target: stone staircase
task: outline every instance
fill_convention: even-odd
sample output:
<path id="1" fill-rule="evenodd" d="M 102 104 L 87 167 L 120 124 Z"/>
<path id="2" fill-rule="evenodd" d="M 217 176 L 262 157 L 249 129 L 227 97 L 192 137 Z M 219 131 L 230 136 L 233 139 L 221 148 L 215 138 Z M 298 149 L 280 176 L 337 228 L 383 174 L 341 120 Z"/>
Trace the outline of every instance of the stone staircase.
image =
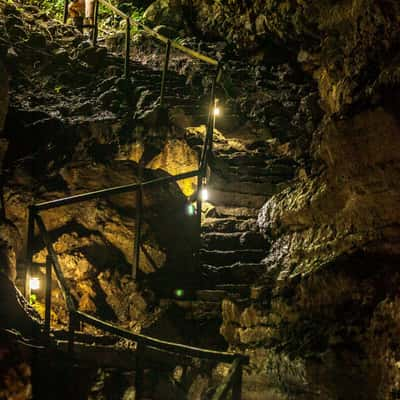
<path id="1" fill-rule="evenodd" d="M 250 293 L 250 286 L 265 272 L 265 265 L 262 261 L 268 253 L 268 240 L 259 232 L 256 221 L 258 211 L 267 200 L 275 193 L 281 190 L 294 175 L 295 165 L 288 159 L 273 157 L 269 149 L 267 141 L 247 141 L 237 140 L 233 142 L 218 135 L 214 147 L 214 156 L 210 171 L 208 182 L 210 194 L 210 202 L 215 206 L 207 212 L 202 226 L 201 271 L 207 281 L 218 289 L 244 294 Z"/>

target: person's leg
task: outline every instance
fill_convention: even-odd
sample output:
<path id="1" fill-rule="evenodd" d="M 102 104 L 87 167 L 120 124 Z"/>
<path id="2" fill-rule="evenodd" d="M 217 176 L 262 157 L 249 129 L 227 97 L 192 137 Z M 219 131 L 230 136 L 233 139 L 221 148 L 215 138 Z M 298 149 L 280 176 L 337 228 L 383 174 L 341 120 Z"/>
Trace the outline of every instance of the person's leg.
<path id="1" fill-rule="evenodd" d="M 84 12 L 85 14 L 85 9 L 84 0 L 74 0 L 76 1 L 72 1 L 69 5 L 69 16 L 72 20 L 74 25 L 76 26 L 78 30 L 82 32 L 83 18 Z"/>
<path id="2" fill-rule="evenodd" d="M 85 15 L 87 22 L 87 24 L 91 24 L 91 26 L 94 22 L 94 0 L 86 0 L 85 5 Z"/>

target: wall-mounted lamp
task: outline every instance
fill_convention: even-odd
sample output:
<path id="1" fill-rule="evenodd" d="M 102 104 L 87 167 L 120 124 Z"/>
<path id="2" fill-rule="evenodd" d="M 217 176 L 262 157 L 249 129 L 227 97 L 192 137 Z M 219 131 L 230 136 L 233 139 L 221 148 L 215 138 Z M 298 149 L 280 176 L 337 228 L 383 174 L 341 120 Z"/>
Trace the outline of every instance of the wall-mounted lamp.
<path id="1" fill-rule="evenodd" d="M 201 190 L 200 196 L 202 201 L 206 202 L 207 200 L 208 202 L 209 196 L 208 192 L 207 187 L 203 187 Z"/>

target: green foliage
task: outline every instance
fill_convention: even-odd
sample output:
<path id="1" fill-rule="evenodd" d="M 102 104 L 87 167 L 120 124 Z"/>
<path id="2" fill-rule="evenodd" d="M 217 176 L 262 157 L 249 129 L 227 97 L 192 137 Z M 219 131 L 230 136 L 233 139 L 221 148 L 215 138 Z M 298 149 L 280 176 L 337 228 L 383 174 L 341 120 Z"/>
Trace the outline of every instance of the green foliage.
<path id="1" fill-rule="evenodd" d="M 31 294 L 29 299 L 29 303 L 32 305 L 34 305 L 36 303 L 37 299 L 37 298 L 36 294 Z"/>
<path id="2" fill-rule="evenodd" d="M 61 17 L 63 13 L 64 7 L 64 0 L 27 0 L 26 3 L 27 4 L 35 5 L 43 11 L 53 16 Z"/>
<path id="3" fill-rule="evenodd" d="M 100 27 L 109 30 L 110 28 L 119 29 L 123 29 L 125 26 L 125 21 L 118 16 L 113 13 L 113 12 L 103 5 L 100 5 L 99 10 L 99 23 Z M 139 22 L 143 22 L 143 16 L 144 10 L 138 8 L 129 3 L 118 3 L 115 1 L 110 1 L 110 3 L 114 5 L 123 12 L 127 15 L 129 15 L 132 21 Z M 131 31 L 135 34 L 135 24 L 132 24 Z"/>
<path id="4" fill-rule="evenodd" d="M 116 15 L 108 8 L 101 4 L 99 8 L 99 26 L 107 31 L 111 29 L 123 29 L 126 23 L 120 17 Z M 26 4 L 30 4 L 36 6 L 44 12 L 45 12 L 51 16 L 61 19 L 64 11 L 64 0 L 25 0 Z M 123 12 L 131 17 L 132 21 L 139 22 L 143 22 L 143 17 L 144 9 L 138 8 L 128 1 L 108 0 L 111 4 L 115 6 Z M 135 34 L 136 28 L 134 23 L 132 26 L 132 34 Z M 12 0 L 8 0 L 6 1 L 12 2 Z"/>
<path id="5" fill-rule="evenodd" d="M 27 4 L 35 5 L 43 11 L 49 14 L 49 15 L 61 18 L 63 14 L 64 8 L 64 0 L 26 0 Z M 143 16 L 144 10 L 138 8 L 134 6 L 129 2 L 119 2 L 116 0 L 108 0 L 111 4 L 117 7 L 122 11 L 128 15 L 130 15 L 133 20 L 139 22 L 143 20 Z M 120 21 L 120 18 L 114 15 L 112 11 L 100 4 L 99 13 L 100 21 L 104 20 L 114 26 L 118 25 Z M 6 0 L 11 2 L 13 0 Z"/>
<path id="6" fill-rule="evenodd" d="M 187 44 L 187 40 L 188 39 L 182 38 L 178 36 L 179 37 L 174 38 L 174 41 L 178 44 L 184 46 L 188 45 Z"/>

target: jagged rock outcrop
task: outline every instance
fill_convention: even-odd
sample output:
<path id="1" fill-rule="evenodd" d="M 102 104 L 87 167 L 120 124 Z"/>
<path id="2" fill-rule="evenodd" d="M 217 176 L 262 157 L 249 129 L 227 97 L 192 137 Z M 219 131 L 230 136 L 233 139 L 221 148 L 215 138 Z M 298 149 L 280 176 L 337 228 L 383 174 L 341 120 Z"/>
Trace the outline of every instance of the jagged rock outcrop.
<path id="1" fill-rule="evenodd" d="M 385 399 L 398 393 L 397 351 L 387 347 L 389 334 L 378 332 L 379 321 L 391 332 L 384 320 L 390 320 L 394 330 L 398 323 L 388 311 L 396 309 L 398 300 L 393 291 L 396 285 L 399 242 L 397 203 L 399 198 L 398 171 L 399 128 L 397 91 L 398 47 L 400 35 L 396 21 L 400 13 L 397 2 L 348 1 L 344 2 L 279 2 L 252 2 L 216 2 L 210 5 L 214 11 L 210 13 L 202 2 L 194 2 L 202 29 L 220 37 L 226 34 L 239 47 L 253 54 L 255 62 L 260 62 L 260 53 L 268 60 L 268 46 L 264 47 L 265 41 L 284 44 L 307 74 L 311 74 L 319 86 L 320 102 L 325 114 L 319 125 L 312 128 L 306 146 L 309 158 L 305 168 L 298 171 L 297 181 L 267 201 L 259 214 L 258 223 L 270 242 L 271 248 L 265 260 L 266 271 L 252 300 L 247 302 L 229 300 L 224 303 L 222 332 L 232 347 L 248 351 L 253 361 L 249 371 L 248 389 L 262 398 L 277 397 L 276 390 L 285 398 L 368 399 Z M 295 141 L 288 137 L 288 149 Z"/>
<path id="2" fill-rule="evenodd" d="M 224 1 L 206 2 L 194 0 L 192 4 L 196 16 L 194 20 L 197 28 L 201 31 L 214 37 L 224 38 L 254 56 L 254 60 L 263 60 L 268 63 L 282 56 L 297 59 L 318 82 L 323 106 L 330 113 L 339 112 L 354 104 L 363 103 L 365 98 L 375 102 L 379 87 L 398 81 L 398 71 L 396 53 L 399 43 L 398 17 L 400 13 L 398 1 L 384 1 L 356 0 L 338 2 L 329 0 L 321 1 L 254 1 L 250 3 L 241 1 Z"/>

